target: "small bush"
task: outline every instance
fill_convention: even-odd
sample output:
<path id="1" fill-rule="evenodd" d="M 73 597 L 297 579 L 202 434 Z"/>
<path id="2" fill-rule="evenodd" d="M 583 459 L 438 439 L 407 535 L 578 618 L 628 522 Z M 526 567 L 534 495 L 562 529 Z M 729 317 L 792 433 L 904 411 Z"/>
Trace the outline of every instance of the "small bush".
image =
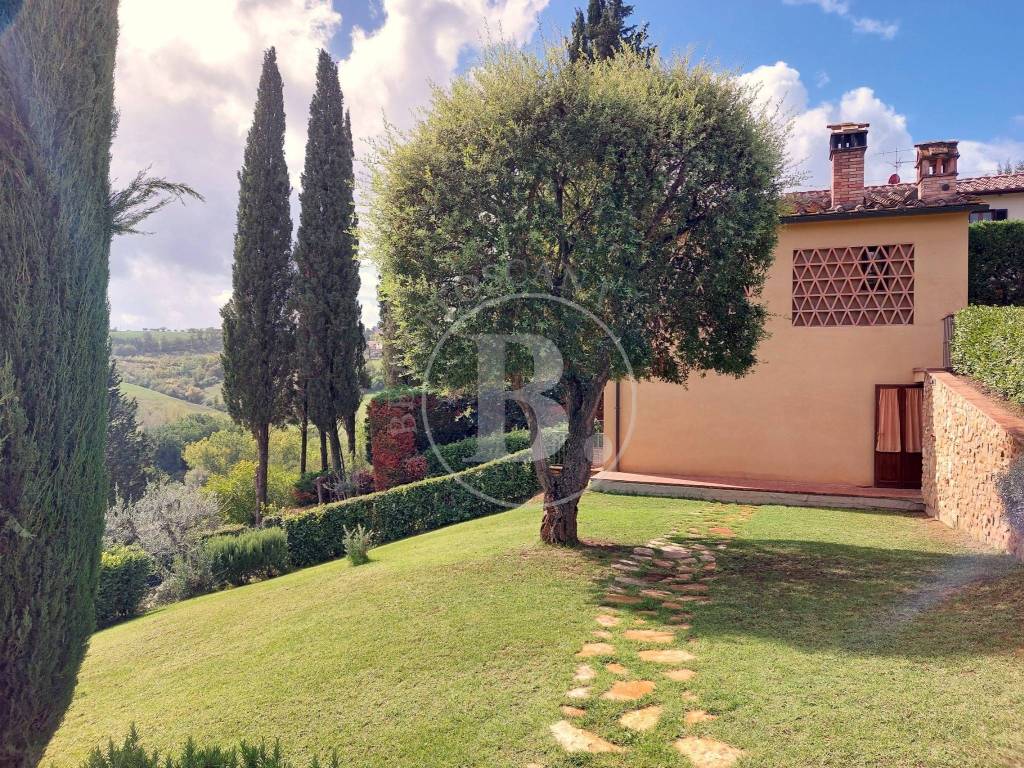
<path id="1" fill-rule="evenodd" d="M 385 543 L 504 510 L 505 506 L 489 501 L 479 493 L 511 503 L 518 503 L 531 497 L 539 488 L 533 466 L 525 452 L 497 461 L 489 462 L 453 475 L 426 479 L 422 481 L 308 510 L 295 511 L 284 514 L 283 523 L 286 531 L 290 561 L 293 567 L 304 567 L 342 556 L 344 530 L 361 524 L 377 533 L 378 543 Z"/>
<path id="2" fill-rule="evenodd" d="M 101 556 L 99 580 L 95 605 L 97 626 L 101 628 L 137 615 L 139 608 L 148 589 L 148 582 L 153 570 L 153 561 L 140 547 L 116 545 L 103 552 Z"/>
<path id="3" fill-rule="evenodd" d="M 987 387 L 1020 404 L 1024 404 L 1024 307 L 1000 307 L 970 306 L 957 313 L 951 353 L 953 369 L 958 373 L 976 379 Z"/>
<path id="4" fill-rule="evenodd" d="M 372 471 L 365 469 L 358 469 L 353 473 L 352 480 L 353 487 L 356 495 L 365 495 L 374 492 L 374 479 Z"/>
<path id="5" fill-rule="evenodd" d="M 136 729 L 133 724 L 122 745 L 115 745 L 111 739 L 105 749 L 95 748 L 87 759 L 80 764 L 80 768 L 290 768 L 288 761 L 284 758 L 279 742 L 275 742 L 273 748 L 268 750 L 264 742 L 257 745 L 242 741 L 237 748 L 224 749 L 218 746 L 199 746 L 190 737 L 178 755 L 161 755 L 156 751 L 149 752 L 142 746 Z M 328 768 L 339 768 L 339 761 L 335 753 L 328 764 Z M 309 762 L 310 768 L 318 768 L 319 762 L 315 758 Z"/>
<path id="6" fill-rule="evenodd" d="M 1011 526 L 1020 536 L 1024 538 L 1024 454 L 1012 464 L 1000 478 L 998 487 L 1006 516 Z"/>
<path id="7" fill-rule="evenodd" d="M 317 493 L 316 482 L 321 477 L 329 476 L 332 472 L 328 471 L 304 472 L 293 485 L 292 496 L 294 501 L 297 506 L 308 506 L 318 503 L 319 498 Z"/>
<path id="8" fill-rule="evenodd" d="M 369 562 L 369 550 L 375 545 L 376 535 L 373 531 L 368 530 L 361 524 L 357 524 L 354 529 L 343 528 L 343 545 L 347 558 L 354 567 Z"/>
<path id="9" fill-rule="evenodd" d="M 255 485 L 256 462 L 246 460 L 236 463 L 226 475 L 212 475 L 203 489 L 204 493 L 215 499 L 220 509 L 222 517 L 227 522 L 246 524 L 252 524 L 256 506 Z M 268 469 L 267 488 L 267 500 L 269 504 L 279 507 L 288 507 L 292 498 L 293 476 L 286 470 L 272 464 Z"/>
<path id="10" fill-rule="evenodd" d="M 175 602 L 211 592 L 216 586 L 212 571 L 210 558 L 204 546 L 197 546 L 185 554 L 175 558 L 166 577 L 154 591 L 152 598 L 152 605 L 161 605 Z"/>
<path id="11" fill-rule="evenodd" d="M 285 572 L 288 568 L 288 550 L 285 531 L 280 528 L 269 528 L 246 532 L 236 536 L 217 536 L 206 541 L 205 549 L 210 561 L 213 578 L 219 583 L 240 585 L 256 579 L 272 577 Z"/>
<path id="12" fill-rule="evenodd" d="M 969 229 L 969 300 L 971 304 L 996 305 L 1024 305 L 1024 221 L 1012 220 L 999 222 L 982 222 L 971 225 Z"/>

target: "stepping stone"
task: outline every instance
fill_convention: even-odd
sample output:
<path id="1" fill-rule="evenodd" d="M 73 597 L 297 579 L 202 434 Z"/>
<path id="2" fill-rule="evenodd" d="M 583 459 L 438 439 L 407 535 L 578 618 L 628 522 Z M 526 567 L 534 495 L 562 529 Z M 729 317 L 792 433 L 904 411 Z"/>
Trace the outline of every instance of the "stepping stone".
<path id="1" fill-rule="evenodd" d="M 584 683 L 592 681 L 596 676 L 596 671 L 588 664 L 582 664 L 577 667 L 574 677 L 574 681 L 577 682 Z"/>
<path id="2" fill-rule="evenodd" d="M 675 636 L 674 632 L 665 630 L 651 630 L 647 629 L 635 630 L 626 630 L 623 636 L 627 639 L 639 642 L 656 643 L 670 643 L 675 640 Z"/>
<path id="3" fill-rule="evenodd" d="M 657 611 L 649 610 L 642 610 L 636 612 L 643 617 L 656 617 L 659 615 Z M 636 623 L 646 623 L 645 619 L 635 619 Z"/>
<path id="4" fill-rule="evenodd" d="M 668 624 L 678 625 L 682 628 L 689 629 L 691 625 L 687 623 L 692 617 L 686 613 L 682 613 L 673 616 L 668 619 Z"/>
<path id="5" fill-rule="evenodd" d="M 694 692 L 686 690 L 682 692 L 680 696 L 681 699 L 688 702 L 694 702 L 698 701 L 698 696 Z"/>
<path id="6" fill-rule="evenodd" d="M 670 560 L 660 559 L 654 559 L 653 562 L 656 565 L 663 568 L 670 568 L 674 567 L 674 561 Z"/>
<path id="7" fill-rule="evenodd" d="M 690 760 L 696 768 L 731 768 L 744 753 L 739 749 L 717 740 L 693 737 L 688 737 L 677 740 L 674 744 L 675 749 Z"/>
<path id="8" fill-rule="evenodd" d="M 618 681 L 613 684 L 611 688 L 602 695 L 602 699 L 613 701 L 630 701 L 637 700 L 653 692 L 656 684 L 650 681 L 640 680 L 642 681 Z"/>
<path id="9" fill-rule="evenodd" d="M 644 600 L 640 597 L 622 594 L 610 594 L 605 596 L 604 601 L 612 605 L 635 605 L 639 604 Z"/>
<path id="10" fill-rule="evenodd" d="M 698 528 L 692 527 L 687 529 L 687 532 L 693 534 L 699 534 L 700 532 Z"/>
<path id="11" fill-rule="evenodd" d="M 586 710 L 567 705 L 563 705 L 559 708 L 563 714 L 568 717 L 582 717 L 586 715 Z"/>
<path id="12" fill-rule="evenodd" d="M 689 711 L 684 716 L 684 721 L 686 725 L 691 725 L 713 721 L 718 717 L 703 710 L 698 709 Z"/>
<path id="13" fill-rule="evenodd" d="M 661 603 L 661 607 L 666 609 L 673 610 L 680 610 L 685 607 L 682 602 L 676 601 L 666 601 Z"/>
<path id="14" fill-rule="evenodd" d="M 694 578 L 693 572 L 689 573 L 681 573 L 672 578 L 669 582 L 668 587 L 670 590 L 674 586 L 692 582 Z"/>
<path id="15" fill-rule="evenodd" d="M 636 547 L 632 550 L 634 555 L 636 555 L 651 558 L 656 554 L 654 550 L 650 548 L 646 547 Z"/>
<path id="16" fill-rule="evenodd" d="M 706 594 L 709 592 L 709 588 L 706 584 L 694 583 L 693 584 L 673 585 L 672 590 L 675 592 L 686 594 Z"/>
<path id="17" fill-rule="evenodd" d="M 709 532 L 716 535 L 721 536 L 732 537 L 736 535 L 734 531 L 730 528 L 723 526 L 717 526 L 709 528 Z"/>
<path id="18" fill-rule="evenodd" d="M 628 669 L 621 664 L 614 662 L 612 662 L 605 665 L 606 670 L 611 673 L 617 675 L 624 675 L 628 674 Z"/>
<path id="19" fill-rule="evenodd" d="M 568 698 L 577 700 L 589 698 L 590 694 L 590 688 L 586 686 L 581 686 L 567 691 L 566 696 Z"/>
<path id="20" fill-rule="evenodd" d="M 602 643 L 590 643 L 584 644 L 580 652 L 575 655 L 579 658 L 589 658 L 601 656 L 615 656 L 615 647 L 608 643 L 600 642 Z"/>
<path id="21" fill-rule="evenodd" d="M 631 730 L 638 731 L 647 731 L 655 727 L 659 722 L 663 708 L 660 706 L 655 705 L 623 714 L 619 719 L 620 725 Z"/>
<path id="22" fill-rule="evenodd" d="M 696 672 L 689 669 L 682 668 L 666 671 L 664 674 L 667 678 L 676 682 L 688 682 L 697 676 Z"/>
<path id="23" fill-rule="evenodd" d="M 566 720 L 562 720 L 551 726 L 551 731 L 558 744 L 567 752 L 572 753 L 576 752 L 597 753 L 623 753 L 625 749 L 609 742 L 592 733 L 574 726 Z"/>
<path id="24" fill-rule="evenodd" d="M 610 639 L 613 637 L 612 633 L 606 630 L 593 630 L 592 635 L 597 638 L 605 640 Z"/>
<path id="25" fill-rule="evenodd" d="M 615 577 L 614 581 L 616 584 L 620 584 L 628 586 L 643 587 L 647 587 L 649 583 L 643 579 L 620 575 Z"/>
<path id="26" fill-rule="evenodd" d="M 717 568 L 717 564 L 713 562 L 709 563 L 705 563 L 704 568 L 705 571 L 710 570 L 716 570 Z"/>
<path id="27" fill-rule="evenodd" d="M 671 593 L 663 590 L 651 589 L 644 589 L 639 592 L 640 595 L 654 599 L 659 599 L 673 596 L 671 594 Z"/>
<path id="28" fill-rule="evenodd" d="M 642 660 L 659 664 L 674 665 L 689 662 L 696 659 L 695 655 L 686 650 L 676 649 L 657 649 L 639 651 L 638 655 Z"/>
<path id="29" fill-rule="evenodd" d="M 594 620 L 603 627 L 616 627 L 623 622 L 618 616 L 610 616 L 607 614 L 603 613 Z"/>

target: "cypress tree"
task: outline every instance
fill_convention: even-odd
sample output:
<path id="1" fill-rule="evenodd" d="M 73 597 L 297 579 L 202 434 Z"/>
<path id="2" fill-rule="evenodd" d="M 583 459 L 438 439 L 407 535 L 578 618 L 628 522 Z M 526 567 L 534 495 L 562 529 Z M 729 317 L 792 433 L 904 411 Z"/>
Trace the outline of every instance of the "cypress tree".
<path id="1" fill-rule="evenodd" d="M 647 44 L 648 34 L 648 25 L 628 25 L 627 20 L 634 10 L 632 5 L 625 4 L 620 0 L 590 0 L 586 15 L 578 8 L 571 29 L 571 37 L 567 42 L 571 61 L 583 58 L 593 61 L 609 58 L 622 48 L 628 48 L 643 56 L 650 56 L 654 49 Z"/>
<path id="2" fill-rule="evenodd" d="M 108 484 L 103 462 L 107 415 L 108 325 L 107 291 L 112 220 L 110 205 L 109 160 L 114 117 L 113 76 L 117 35 L 117 0 L 27 0 L 23 3 L 0 3 L 0 220 L 0 458 L 0 767 L 27 768 L 36 765 L 69 703 L 94 620 L 94 600 Z"/>
<path id="3" fill-rule="evenodd" d="M 315 91 L 310 107 L 307 146 L 300 198 L 301 209 L 295 256 L 297 268 L 296 297 L 300 344 L 300 378 L 307 394 L 309 418 L 329 441 L 334 472 L 344 471 L 337 422 L 344 420 L 351 452 L 355 451 L 355 416 L 358 409 L 365 343 L 358 300 L 360 279 L 358 270 L 352 134 L 335 65 L 327 51 L 319 51 Z"/>
<path id="4" fill-rule="evenodd" d="M 252 126 L 248 134 L 240 180 L 232 275 L 233 295 L 222 310 L 224 347 L 222 358 L 225 375 L 223 389 L 224 401 L 232 418 L 250 430 L 257 444 L 256 503 L 253 522 L 259 526 L 267 496 L 266 486 L 270 430 L 286 419 L 291 395 L 293 323 L 290 302 L 292 280 L 291 245 L 290 187 L 284 153 L 285 123 L 282 82 L 273 47 L 265 53 Z"/>
<path id="5" fill-rule="evenodd" d="M 148 438 L 139 428 L 137 417 L 138 401 L 125 395 L 120 391 L 121 377 L 113 360 L 109 365 L 108 388 L 108 422 L 105 461 L 109 479 L 108 506 L 118 500 L 133 502 L 142 497 L 148 484 L 147 469 L 152 459 L 152 445 Z"/>

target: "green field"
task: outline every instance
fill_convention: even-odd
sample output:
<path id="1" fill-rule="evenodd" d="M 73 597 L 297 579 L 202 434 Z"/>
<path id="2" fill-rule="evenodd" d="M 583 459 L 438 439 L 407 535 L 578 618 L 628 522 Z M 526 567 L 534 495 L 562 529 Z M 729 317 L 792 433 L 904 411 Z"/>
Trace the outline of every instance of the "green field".
<path id="1" fill-rule="evenodd" d="M 130 398 L 134 398 L 138 403 L 139 422 L 142 427 L 150 429 L 176 420 L 194 413 L 221 413 L 211 408 L 172 397 L 150 389 L 132 384 L 122 383 L 121 390 L 124 395 Z"/>
<path id="2" fill-rule="evenodd" d="M 1018 765 L 1024 744 L 1024 568 L 1005 557 L 974 551 L 940 525 L 917 516 L 776 507 L 749 508 L 685 501 L 588 494 L 581 506 L 581 533 L 596 544 L 572 550 L 547 548 L 537 542 L 538 508 L 525 507 L 384 546 L 360 569 L 341 560 L 261 583 L 181 603 L 94 635 L 72 706 L 43 763 L 74 764 L 109 736 L 121 736 L 134 721 L 148 747 L 165 749 L 189 737 L 224 742 L 278 737 L 296 764 L 336 748 L 343 766 L 571 766 L 686 766 L 668 746 L 673 738 L 695 733 L 721 739 L 746 751 L 738 766 L 875 766 L 889 768 Z M 562 755 L 549 733 L 579 661 L 573 655 L 590 638 L 611 562 L 628 547 L 678 528 L 705 530 L 724 521 L 739 534 L 719 556 L 712 604 L 695 609 L 691 632 L 696 680 L 669 684 L 616 635 L 620 658 L 633 675 L 656 681 L 665 716 L 654 730 L 640 735 L 612 727 L 601 734 L 630 748 L 626 755 Z M 687 688 L 717 720 L 695 726 L 681 724 Z M 632 707 L 594 699 L 587 706 L 587 728 Z M 627 626 L 639 618 L 626 606 L 619 611 Z M 595 689 L 611 683 L 602 667 Z"/>

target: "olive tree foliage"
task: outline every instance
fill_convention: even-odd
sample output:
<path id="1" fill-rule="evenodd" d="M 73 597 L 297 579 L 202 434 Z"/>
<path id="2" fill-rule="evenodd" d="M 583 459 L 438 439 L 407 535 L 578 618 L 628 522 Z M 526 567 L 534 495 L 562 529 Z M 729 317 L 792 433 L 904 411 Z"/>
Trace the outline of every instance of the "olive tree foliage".
<path id="1" fill-rule="evenodd" d="M 765 309 L 758 298 L 772 260 L 784 174 L 783 131 L 734 77 L 682 61 L 667 62 L 628 51 L 598 62 L 571 59 L 563 48 L 542 58 L 505 48 L 490 52 L 481 66 L 446 90 L 436 90 L 423 118 L 405 135 L 393 135 L 381 146 L 372 215 L 375 256 L 382 272 L 382 291 L 405 364 L 435 386 L 472 390 L 479 385 L 477 337 L 482 334 L 533 334 L 555 343 L 565 367 L 556 389 L 567 413 L 568 435 L 557 474 L 538 450 L 533 459 L 545 496 L 541 538 L 552 543 L 575 543 L 577 500 L 590 477 L 586 446 L 606 383 L 626 376 L 680 383 L 707 370 L 740 377 L 755 364 L 757 347 L 764 334 Z M 508 348 L 505 384 L 513 390 L 533 377 L 533 355 L 514 345 Z M 520 401 L 534 436 L 545 426 L 543 412 Z M 527 292 L 557 299 L 507 299 Z M 438 343 L 454 326 L 459 329 L 438 348 Z M 607 324 L 609 336 L 586 313 Z"/>

